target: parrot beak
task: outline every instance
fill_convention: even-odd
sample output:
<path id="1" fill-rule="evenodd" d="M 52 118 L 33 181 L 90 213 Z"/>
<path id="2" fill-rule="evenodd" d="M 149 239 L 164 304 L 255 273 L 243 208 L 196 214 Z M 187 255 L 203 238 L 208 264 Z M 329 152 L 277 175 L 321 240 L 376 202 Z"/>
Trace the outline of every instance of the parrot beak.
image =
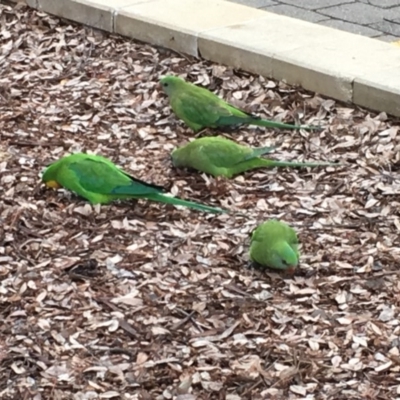
<path id="1" fill-rule="evenodd" d="M 59 183 L 55 181 L 50 180 L 52 181 L 45 182 L 45 185 L 50 188 L 57 189 L 61 188 L 61 185 L 57 184 Z"/>

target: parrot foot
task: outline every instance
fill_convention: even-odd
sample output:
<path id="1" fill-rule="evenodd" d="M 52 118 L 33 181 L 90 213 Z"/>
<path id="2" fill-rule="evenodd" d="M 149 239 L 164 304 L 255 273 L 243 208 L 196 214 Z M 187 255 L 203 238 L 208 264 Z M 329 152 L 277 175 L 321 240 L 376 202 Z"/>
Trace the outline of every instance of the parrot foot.
<path id="1" fill-rule="evenodd" d="M 258 263 L 254 261 L 251 261 L 249 264 L 249 268 L 260 270 L 265 270 L 265 267 Z"/>

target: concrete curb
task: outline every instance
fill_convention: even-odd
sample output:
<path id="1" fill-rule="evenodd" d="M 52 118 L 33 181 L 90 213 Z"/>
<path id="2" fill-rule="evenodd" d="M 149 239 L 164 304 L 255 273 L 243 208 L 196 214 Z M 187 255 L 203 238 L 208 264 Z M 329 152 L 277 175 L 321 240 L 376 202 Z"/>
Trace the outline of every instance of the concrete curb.
<path id="1" fill-rule="evenodd" d="M 27 4 L 42 11 L 94 27 L 195 56 L 200 56 L 211 61 L 221 63 L 251 72 L 302 86 L 306 89 L 343 101 L 400 116 L 400 51 L 396 46 L 377 40 L 237 4 L 222 0 L 112 0 L 24 0 Z"/>

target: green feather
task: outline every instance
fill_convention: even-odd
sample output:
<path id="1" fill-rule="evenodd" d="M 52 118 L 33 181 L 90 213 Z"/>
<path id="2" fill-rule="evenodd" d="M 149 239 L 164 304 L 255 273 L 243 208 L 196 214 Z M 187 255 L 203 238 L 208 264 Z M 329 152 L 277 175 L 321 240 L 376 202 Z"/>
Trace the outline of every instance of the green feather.
<path id="1" fill-rule="evenodd" d="M 276 122 L 264 119 L 239 109 L 226 102 L 210 91 L 190 83 L 178 77 L 169 75 L 164 77 L 160 80 L 161 85 L 166 94 L 168 95 L 171 107 L 177 117 L 184 121 L 191 129 L 197 132 L 205 128 L 218 128 L 226 126 L 234 126 L 244 124 L 283 129 L 292 129 L 321 130 L 321 127 L 309 126 L 299 126 Z"/>

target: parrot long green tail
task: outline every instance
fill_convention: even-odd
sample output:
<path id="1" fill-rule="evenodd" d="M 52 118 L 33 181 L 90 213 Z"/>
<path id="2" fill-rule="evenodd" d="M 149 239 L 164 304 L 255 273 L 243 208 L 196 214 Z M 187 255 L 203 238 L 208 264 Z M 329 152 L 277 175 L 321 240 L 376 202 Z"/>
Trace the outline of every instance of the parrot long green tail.
<path id="1" fill-rule="evenodd" d="M 258 168 L 263 168 L 286 167 L 305 167 L 338 166 L 342 165 L 338 163 L 320 162 L 299 162 L 279 161 L 267 159 L 260 158 L 256 158 L 246 161 L 242 162 L 236 165 L 229 168 L 233 175 L 239 174 L 246 171 Z"/>
<path id="2" fill-rule="evenodd" d="M 199 203 L 184 200 L 179 198 L 166 196 L 161 194 L 151 194 L 146 196 L 147 199 L 173 205 L 184 206 L 198 210 L 217 214 L 218 213 L 227 213 L 230 211 L 214 207 L 203 205 Z"/>
<path id="3" fill-rule="evenodd" d="M 265 127 L 283 129 L 303 129 L 309 131 L 322 130 L 323 128 L 322 127 L 314 126 L 309 126 L 305 125 L 305 126 L 294 125 L 276 122 L 264 119 L 252 119 L 252 124 L 255 125 Z"/>

